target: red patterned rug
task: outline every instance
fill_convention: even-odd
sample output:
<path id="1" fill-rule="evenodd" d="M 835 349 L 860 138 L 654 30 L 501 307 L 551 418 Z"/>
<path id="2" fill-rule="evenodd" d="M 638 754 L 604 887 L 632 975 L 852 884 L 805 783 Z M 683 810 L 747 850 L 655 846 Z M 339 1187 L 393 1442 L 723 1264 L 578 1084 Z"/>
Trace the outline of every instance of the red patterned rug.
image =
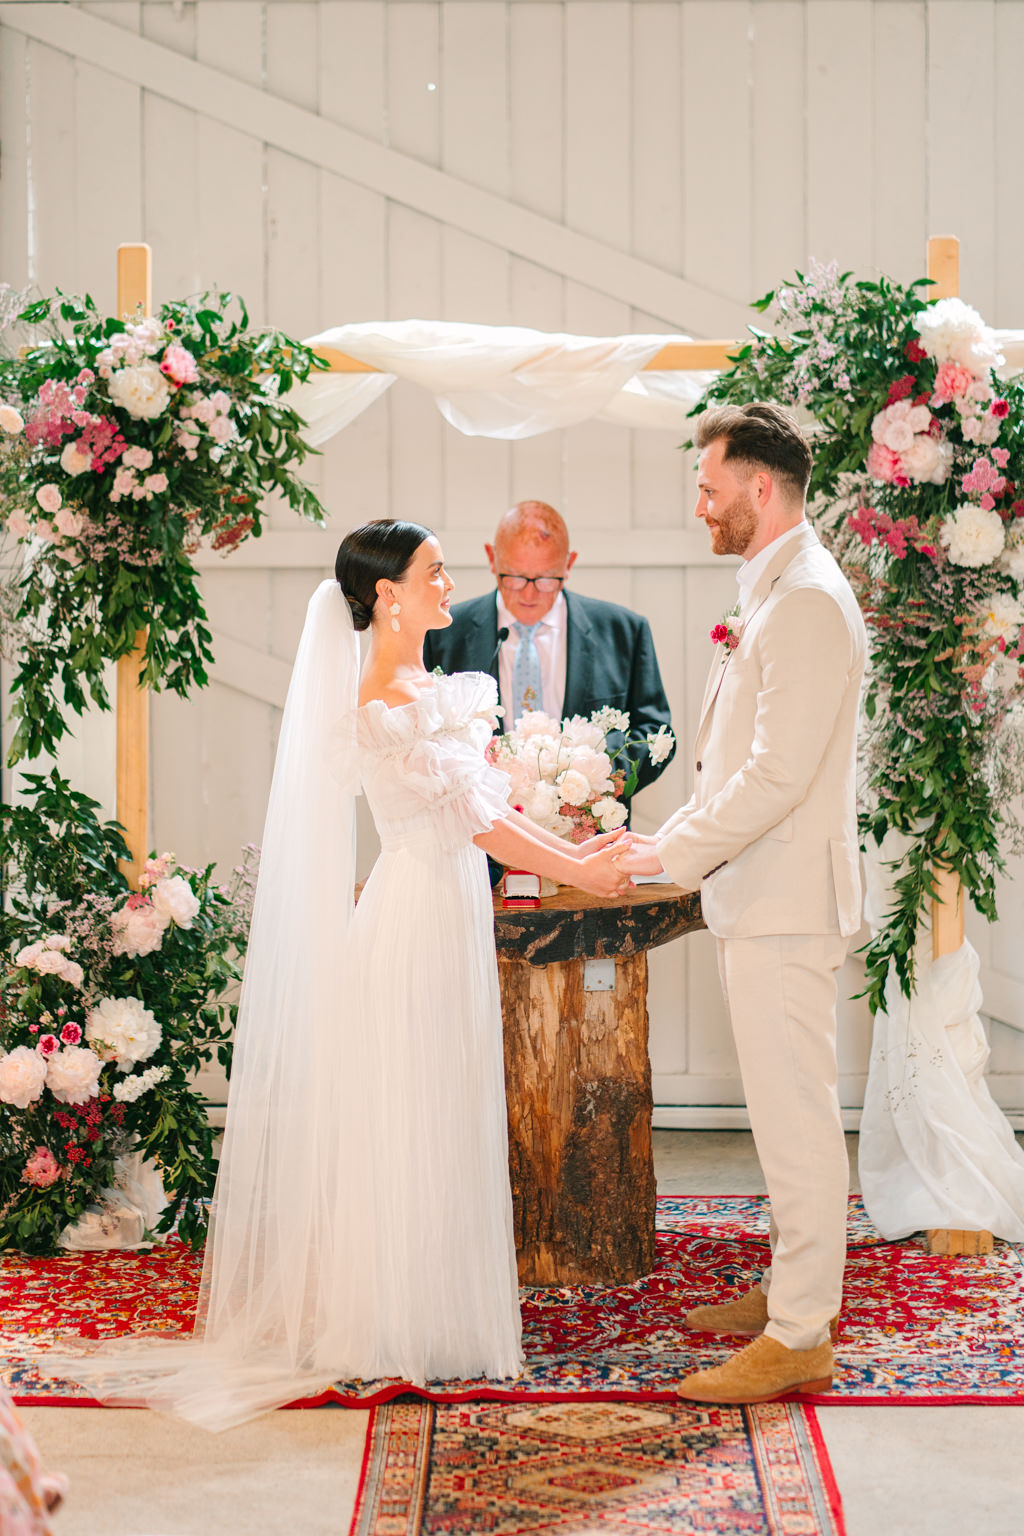
<path id="1" fill-rule="evenodd" d="M 652 1536 L 728 1532 L 738 1536 L 843 1536 L 841 1504 L 813 1409 L 786 1404 L 700 1410 L 682 1405 L 574 1402 L 554 1405 L 487 1403 L 437 1405 L 403 1400 L 377 1408 L 370 1419 L 362 1477 L 349 1536 L 452 1536 L 456 1532 L 485 1531 L 491 1536 L 524 1536 L 550 1532 Z"/>
<path id="2" fill-rule="evenodd" d="M 671 1402 L 674 1384 L 690 1370 L 720 1361 L 737 1342 L 689 1333 L 678 1325 L 681 1314 L 699 1301 L 723 1299 L 753 1282 L 767 1260 L 767 1206 L 763 1197 L 672 1197 L 659 1200 L 658 1265 L 652 1274 L 626 1287 L 533 1290 L 522 1293 L 526 1370 L 514 1383 L 438 1382 L 420 1396 L 438 1402 L 485 1399 L 512 1402 L 616 1399 Z M 834 1388 L 815 1402 L 1024 1403 L 1024 1247 L 998 1242 L 992 1255 L 976 1258 L 935 1258 L 912 1240 L 887 1245 L 879 1238 L 856 1199 L 850 1204 L 845 1298 Z M 92 1339 L 157 1332 L 172 1336 L 190 1331 L 200 1272 L 200 1260 L 176 1242 L 148 1253 L 68 1255 L 46 1261 L 8 1254 L 0 1272 L 0 1379 L 22 1405 L 91 1403 L 78 1385 L 47 1377 L 33 1349 L 73 1337 Z M 410 1390 L 406 1383 L 341 1382 L 316 1401 L 356 1406 L 375 1406 Z"/>

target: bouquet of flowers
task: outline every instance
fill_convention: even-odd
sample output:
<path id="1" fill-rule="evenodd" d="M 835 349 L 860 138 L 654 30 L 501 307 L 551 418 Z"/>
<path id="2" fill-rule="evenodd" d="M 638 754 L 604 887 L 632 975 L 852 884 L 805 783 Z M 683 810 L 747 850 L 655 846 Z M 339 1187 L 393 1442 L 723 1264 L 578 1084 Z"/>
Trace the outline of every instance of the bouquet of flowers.
<path id="1" fill-rule="evenodd" d="M 594 712 L 589 720 L 577 715 L 559 724 L 541 711 L 526 711 L 513 730 L 493 739 L 489 753 L 492 762 L 511 776 L 511 803 L 537 824 L 576 844 L 596 834 L 623 826 L 627 813 L 620 797 L 633 795 L 637 781 L 637 748 L 646 745 L 655 765 L 667 759 L 676 739 L 666 725 L 644 737 L 629 733 L 629 714 L 607 707 Z M 621 739 L 617 746 L 609 740 L 617 734 Z"/>
<path id="2" fill-rule="evenodd" d="M 873 284 L 818 264 L 766 296 L 755 307 L 773 313 L 775 334 L 756 333 L 700 404 L 771 399 L 810 411 L 815 462 L 810 489 L 812 518 L 857 592 L 870 635 L 870 666 L 865 693 L 867 782 L 860 830 L 880 843 L 891 828 L 912 838 L 911 852 L 896 873 L 893 909 L 865 952 L 871 1007 L 881 1007 L 890 966 L 911 996 L 918 927 L 939 866 L 952 862 L 977 908 L 995 918 L 995 876 L 1001 866 L 1000 836 L 1017 832 L 1008 806 L 1024 787 L 1024 602 L 1024 382 L 1002 376 L 996 338 L 976 311 L 956 297 L 927 302 L 927 279 L 902 287 L 884 278 Z"/>
<path id="3" fill-rule="evenodd" d="M 48 782 L 32 776 L 36 804 L 2 808 L 4 862 L 12 868 L 26 838 L 33 841 L 33 855 L 1 921 L 7 960 L 0 974 L 0 1243 L 30 1252 L 49 1252 L 90 1206 L 106 1204 L 126 1156 L 138 1151 L 157 1166 L 171 1200 L 159 1225 L 165 1231 L 177 1219 L 182 1236 L 199 1242 L 205 1230 L 205 1205 L 215 1170 L 205 1102 L 192 1086 L 193 1073 L 215 1053 L 227 1066 L 234 1005 L 225 1001 L 225 988 L 237 982 L 247 926 L 252 870 L 240 865 L 233 891 L 223 891 L 212 880 L 213 869 L 187 870 L 169 852 L 148 860 L 137 892 L 130 892 L 116 865 L 124 846 L 115 825 L 96 822 L 93 804 L 53 774 Z"/>
<path id="4" fill-rule="evenodd" d="M 0 286 L 0 488 L 7 530 L 23 547 L 4 606 L 19 664 L 13 713 L 20 721 L 9 760 L 52 750 L 69 725 L 62 704 L 80 713 L 88 694 L 105 708 L 104 663 L 132 650 L 138 630 L 147 629 L 143 682 L 182 693 L 206 681 L 205 664 L 213 658 L 205 614 L 190 557 L 204 544 L 226 556 L 247 537 L 260 535 L 263 496 L 279 492 L 300 515 L 323 522 L 318 499 L 294 471 L 310 451 L 299 434 L 302 422 L 281 397 L 321 362 L 309 349 L 277 332 L 250 330 L 247 312 L 228 295 L 205 295 L 196 304 L 168 302 L 153 319 L 103 317 L 91 300 L 65 296 L 28 303 Z"/>

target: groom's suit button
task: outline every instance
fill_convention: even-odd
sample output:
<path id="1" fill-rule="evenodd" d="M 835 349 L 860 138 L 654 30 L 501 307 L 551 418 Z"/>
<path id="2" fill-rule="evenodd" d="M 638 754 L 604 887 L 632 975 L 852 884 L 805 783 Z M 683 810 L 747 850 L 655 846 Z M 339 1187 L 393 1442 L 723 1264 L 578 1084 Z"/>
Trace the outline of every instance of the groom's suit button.
<path id="1" fill-rule="evenodd" d="M 699 759 L 696 763 L 696 771 L 701 773 L 702 768 L 702 764 Z"/>

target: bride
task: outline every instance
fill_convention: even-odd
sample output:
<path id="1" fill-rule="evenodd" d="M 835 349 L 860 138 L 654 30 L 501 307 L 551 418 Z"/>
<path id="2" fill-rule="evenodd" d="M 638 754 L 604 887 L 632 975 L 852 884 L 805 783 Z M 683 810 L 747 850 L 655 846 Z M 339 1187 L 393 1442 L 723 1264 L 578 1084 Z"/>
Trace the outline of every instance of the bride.
<path id="1" fill-rule="evenodd" d="M 496 683 L 486 674 L 429 675 L 421 657 L 425 633 L 449 624 L 450 581 L 437 538 L 419 524 L 381 519 L 351 531 L 337 553 L 336 580 L 323 582 L 310 601 L 286 704 L 271 791 L 240 1009 L 226 1125 L 193 1343 L 103 1352 L 65 1367 L 105 1401 L 144 1401 L 215 1429 L 275 1406 L 322 1391 L 337 1379 L 512 1377 L 521 1369 L 521 1334 L 508 1172 L 501 1026 L 491 900 L 485 855 L 609 897 L 629 884 L 611 860 L 624 846 L 620 834 L 605 834 L 573 848 L 508 806 L 508 779 L 484 758 L 498 706 Z M 354 797 L 362 784 L 382 842 L 380 856 L 354 909 Z M 357 631 L 371 632 L 361 684 Z"/>

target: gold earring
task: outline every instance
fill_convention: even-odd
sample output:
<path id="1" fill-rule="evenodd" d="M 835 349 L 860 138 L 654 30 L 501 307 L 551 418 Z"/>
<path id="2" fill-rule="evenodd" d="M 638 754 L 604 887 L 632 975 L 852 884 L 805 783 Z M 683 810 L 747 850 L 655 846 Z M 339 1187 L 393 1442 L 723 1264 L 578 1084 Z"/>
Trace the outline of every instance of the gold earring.
<path id="1" fill-rule="evenodd" d="M 391 628 L 396 633 L 400 632 L 400 626 L 397 616 L 401 611 L 400 605 L 394 601 L 389 610 L 391 617 Z"/>

